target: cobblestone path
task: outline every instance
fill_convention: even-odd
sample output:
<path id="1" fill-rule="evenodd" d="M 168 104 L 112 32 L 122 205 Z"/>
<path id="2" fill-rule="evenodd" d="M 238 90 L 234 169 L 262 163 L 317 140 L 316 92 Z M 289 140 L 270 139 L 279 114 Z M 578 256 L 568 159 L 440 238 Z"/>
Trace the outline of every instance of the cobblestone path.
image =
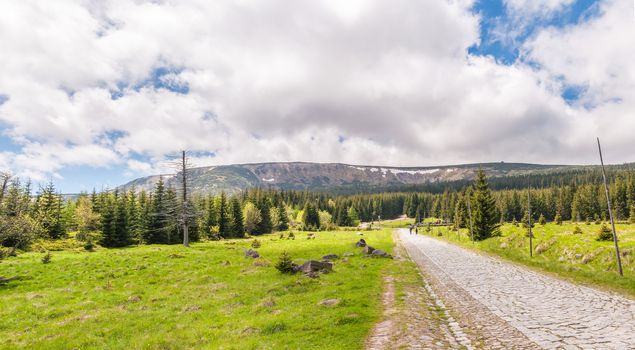
<path id="1" fill-rule="evenodd" d="M 621 296 L 577 285 L 545 275 L 493 258 L 481 255 L 436 239 L 420 235 L 409 235 L 407 230 L 400 230 L 400 240 L 410 256 L 430 279 L 432 285 L 448 307 L 454 310 L 458 322 L 478 348 L 513 348 L 522 349 L 539 347 L 549 349 L 635 349 L 635 301 Z"/>

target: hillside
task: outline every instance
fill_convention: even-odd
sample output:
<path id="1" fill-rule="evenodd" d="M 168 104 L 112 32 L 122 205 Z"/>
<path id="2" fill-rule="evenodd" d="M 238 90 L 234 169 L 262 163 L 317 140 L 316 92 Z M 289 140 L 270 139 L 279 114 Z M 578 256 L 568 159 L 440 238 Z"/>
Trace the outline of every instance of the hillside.
<path id="1" fill-rule="evenodd" d="M 467 180 L 473 179 L 478 169 L 483 168 L 489 177 L 505 177 L 560 172 L 581 168 L 573 166 L 514 163 L 495 163 L 473 164 L 431 167 L 396 167 L 351 165 L 335 163 L 315 163 L 292 162 L 288 163 L 264 163 L 203 167 L 190 170 L 190 187 L 193 192 L 218 194 L 222 191 L 232 194 L 251 187 L 320 191 L 331 190 L 350 192 L 381 188 L 392 188 L 403 186 L 419 185 Z M 151 190 L 161 176 L 155 175 L 134 180 L 120 187 L 122 189 Z M 161 175 L 168 186 L 177 186 L 177 175 Z"/>

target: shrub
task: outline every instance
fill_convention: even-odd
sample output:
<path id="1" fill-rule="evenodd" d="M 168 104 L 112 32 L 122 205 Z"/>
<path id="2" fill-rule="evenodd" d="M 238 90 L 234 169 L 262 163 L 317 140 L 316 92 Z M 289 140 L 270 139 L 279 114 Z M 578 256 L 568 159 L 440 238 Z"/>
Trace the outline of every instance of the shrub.
<path id="1" fill-rule="evenodd" d="M 560 214 L 558 213 L 557 213 L 554 219 L 555 223 L 558 225 L 562 225 L 562 218 Z"/>
<path id="2" fill-rule="evenodd" d="M 576 225 L 573 231 L 573 234 L 581 234 L 583 233 L 580 227 Z"/>
<path id="3" fill-rule="evenodd" d="M 295 234 L 293 232 L 289 232 L 288 239 L 291 240 L 295 240 Z"/>
<path id="4" fill-rule="evenodd" d="M 47 252 L 42 258 L 41 260 L 43 264 L 47 264 L 51 262 L 52 258 L 52 257 L 50 253 L 51 252 Z"/>
<path id="5" fill-rule="evenodd" d="M 285 237 L 283 233 L 281 233 L 279 237 L 280 240 L 284 239 Z"/>
<path id="6" fill-rule="evenodd" d="M 518 225 L 518 223 L 515 217 L 514 216 L 512 223 L 511 223 L 512 225 L 517 227 Z"/>
<path id="7" fill-rule="evenodd" d="M 261 244 L 259 240 L 255 239 L 254 239 L 251 244 L 251 247 L 255 249 L 260 248 L 261 246 Z"/>
<path id="8" fill-rule="evenodd" d="M 545 225 L 547 223 L 546 220 L 546 219 L 542 213 L 539 218 L 538 223 L 541 225 Z"/>
<path id="9" fill-rule="evenodd" d="M 292 259 L 290 255 L 285 251 L 284 251 L 279 258 L 279 259 L 275 266 L 277 270 L 281 272 L 282 273 L 288 274 L 292 274 L 294 272 Z"/>
<path id="10" fill-rule="evenodd" d="M 603 224 L 600 228 L 596 237 L 597 242 L 598 241 L 612 241 L 613 239 L 613 234 L 611 229 L 607 226 Z"/>
<path id="11" fill-rule="evenodd" d="M 91 239 L 88 239 L 84 245 L 84 249 L 87 251 L 91 252 L 94 251 L 94 245 Z"/>

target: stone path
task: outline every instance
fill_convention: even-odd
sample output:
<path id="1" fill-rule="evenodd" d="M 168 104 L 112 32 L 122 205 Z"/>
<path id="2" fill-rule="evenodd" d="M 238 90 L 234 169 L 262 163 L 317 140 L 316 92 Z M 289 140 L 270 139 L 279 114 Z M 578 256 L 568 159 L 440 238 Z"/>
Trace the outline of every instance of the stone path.
<path id="1" fill-rule="evenodd" d="M 570 283 L 489 257 L 478 254 L 433 238 L 420 235 L 409 235 L 407 230 L 400 230 L 400 239 L 410 256 L 433 281 L 432 285 L 448 307 L 456 313 L 457 321 L 477 347 L 490 348 L 529 349 L 539 347 L 547 349 L 635 349 L 635 301 L 616 295 Z"/>

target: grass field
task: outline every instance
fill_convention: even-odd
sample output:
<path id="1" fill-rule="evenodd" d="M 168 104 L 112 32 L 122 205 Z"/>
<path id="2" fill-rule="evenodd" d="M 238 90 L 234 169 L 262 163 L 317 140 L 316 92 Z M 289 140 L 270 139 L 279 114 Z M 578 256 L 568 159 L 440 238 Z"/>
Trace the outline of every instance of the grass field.
<path id="1" fill-rule="evenodd" d="M 601 224 L 567 223 L 560 225 L 549 223 L 545 225 L 536 224 L 533 230 L 534 234 L 533 244 L 535 257 L 529 258 L 529 240 L 526 227 L 505 224 L 501 228 L 502 235 L 479 242 L 471 243 L 468 229 L 461 229 L 460 234 L 447 228 L 432 228 L 430 232 L 420 228 L 419 232 L 448 240 L 468 248 L 480 250 L 492 254 L 577 281 L 635 296 L 635 225 L 621 224 L 616 225 L 624 274 L 624 278 L 618 275 L 613 241 L 596 241 L 596 235 L 600 228 Z M 583 234 L 572 234 L 576 225 L 582 230 Z"/>
<path id="2" fill-rule="evenodd" d="M 250 247 L 251 240 L 232 240 L 194 244 L 190 249 L 179 246 L 144 246 L 121 249 L 102 249 L 91 253 L 79 250 L 52 253 L 52 261 L 48 264 L 41 263 L 42 253 L 26 253 L 0 262 L 0 276 L 20 278 L 0 288 L 0 348 L 59 349 L 171 349 L 194 348 L 217 349 L 360 349 L 369 331 L 381 313 L 382 272 L 406 269 L 413 275 L 414 265 L 395 266 L 397 260 L 365 258 L 354 244 L 359 237 L 355 232 L 320 232 L 315 240 L 307 240 L 305 233 L 296 233 L 296 240 L 279 240 L 279 234 L 258 237 L 262 244 L 258 250 L 263 257 L 256 260 L 244 257 L 243 251 Z M 334 272 L 314 279 L 299 275 L 282 275 L 273 266 L 283 251 L 288 251 L 298 263 L 308 259 L 320 259 L 324 254 L 354 252 L 355 256 L 334 261 Z M 375 247 L 390 251 L 393 245 L 389 228 L 380 231 L 364 232 L 366 240 Z M 336 306 L 321 306 L 320 301 L 333 298 L 340 300 Z"/>

